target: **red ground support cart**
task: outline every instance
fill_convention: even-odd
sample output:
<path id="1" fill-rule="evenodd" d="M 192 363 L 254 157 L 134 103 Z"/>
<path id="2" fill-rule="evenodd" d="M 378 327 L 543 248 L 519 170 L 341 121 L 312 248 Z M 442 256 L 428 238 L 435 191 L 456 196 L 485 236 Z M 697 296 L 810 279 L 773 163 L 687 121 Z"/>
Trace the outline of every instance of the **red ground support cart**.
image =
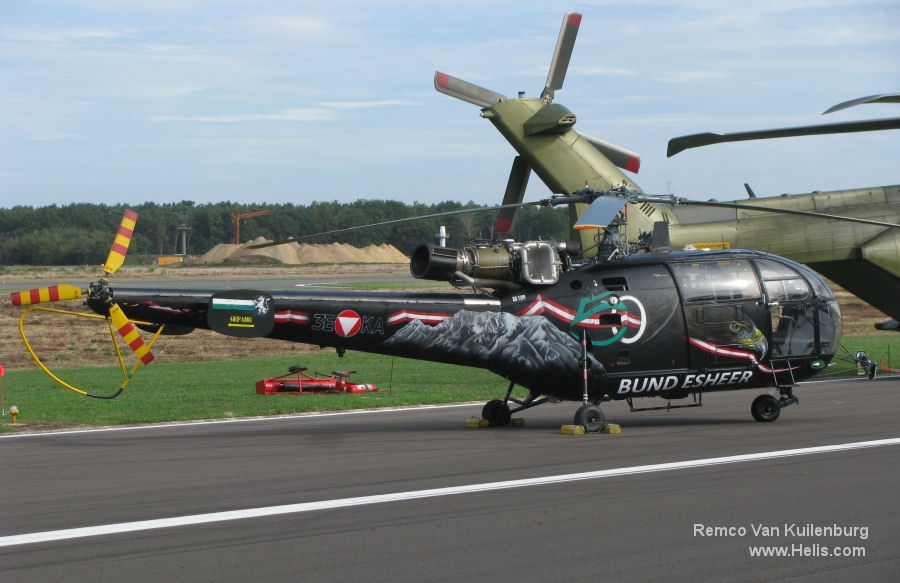
<path id="1" fill-rule="evenodd" d="M 290 366 L 288 374 L 277 377 L 258 381 L 255 386 L 257 394 L 265 395 L 273 394 L 340 393 L 358 393 L 381 392 L 375 384 L 364 384 L 354 383 L 347 380 L 355 371 L 332 371 L 331 377 L 323 378 L 321 373 L 317 372 L 315 377 L 306 374 L 307 366 Z"/>

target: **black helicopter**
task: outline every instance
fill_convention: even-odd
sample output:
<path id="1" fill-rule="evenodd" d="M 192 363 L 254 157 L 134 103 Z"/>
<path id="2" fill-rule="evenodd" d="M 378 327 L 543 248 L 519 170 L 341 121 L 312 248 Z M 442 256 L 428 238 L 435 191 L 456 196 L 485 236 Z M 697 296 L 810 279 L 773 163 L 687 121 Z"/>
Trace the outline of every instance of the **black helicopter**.
<path id="1" fill-rule="evenodd" d="M 791 386 L 824 370 L 840 346 L 841 316 L 835 297 L 821 277 L 802 265 L 775 255 L 746 250 L 668 251 L 663 228 L 630 246 L 616 237 L 622 198 L 586 191 L 561 203 L 592 198 L 605 208 L 606 234 L 592 259 L 585 259 L 579 244 L 553 241 L 475 241 L 459 249 L 424 244 L 413 253 L 409 267 L 413 277 L 452 282 L 460 292 L 385 292 L 230 290 L 200 290 L 112 287 L 109 278 L 122 264 L 137 216 L 127 211 L 100 281 L 83 291 L 71 286 L 53 286 L 11 294 L 15 305 L 84 298 L 88 306 L 120 332 L 139 358 L 134 370 L 152 360 L 151 346 L 161 334 L 183 334 L 199 328 L 237 337 L 264 337 L 335 348 L 340 355 L 352 350 L 484 368 L 510 381 L 505 396 L 486 403 L 481 416 L 495 426 L 509 425 L 512 414 L 548 402 L 567 400 L 581 403 L 573 422 L 598 432 L 605 420 L 601 402 L 625 399 L 635 411 L 634 400 L 650 396 L 674 401 L 707 392 L 754 388 L 778 388 L 779 397 L 767 392 L 754 400 L 750 410 L 757 421 L 775 421 L 784 407 L 797 402 Z M 134 327 L 156 333 L 147 344 Z M 517 385 L 528 392 L 522 399 L 512 396 Z"/>

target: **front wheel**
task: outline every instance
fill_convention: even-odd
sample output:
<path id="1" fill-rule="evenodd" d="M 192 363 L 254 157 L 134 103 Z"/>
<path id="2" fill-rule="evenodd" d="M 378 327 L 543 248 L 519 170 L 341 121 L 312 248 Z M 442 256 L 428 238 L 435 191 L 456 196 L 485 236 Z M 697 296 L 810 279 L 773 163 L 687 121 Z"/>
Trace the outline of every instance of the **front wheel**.
<path id="1" fill-rule="evenodd" d="M 574 419 L 574 424 L 584 426 L 586 433 L 593 433 L 601 431 L 602 427 L 605 422 L 605 415 L 600 407 L 590 404 L 581 407 L 577 410 Z"/>
<path id="2" fill-rule="evenodd" d="M 751 406 L 751 413 L 754 419 L 759 422 L 773 422 L 779 417 L 781 408 L 777 399 L 773 396 L 768 394 L 763 394 L 754 399 Z"/>

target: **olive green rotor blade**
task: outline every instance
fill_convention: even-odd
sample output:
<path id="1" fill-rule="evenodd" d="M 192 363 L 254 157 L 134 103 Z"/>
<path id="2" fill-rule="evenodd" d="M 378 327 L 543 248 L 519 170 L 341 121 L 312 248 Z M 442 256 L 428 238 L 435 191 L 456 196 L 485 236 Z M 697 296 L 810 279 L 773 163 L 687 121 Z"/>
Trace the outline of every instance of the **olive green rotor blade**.
<path id="1" fill-rule="evenodd" d="M 483 108 L 487 108 L 505 100 L 505 96 L 487 89 L 451 76 L 441 72 L 435 72 L 434 81 L 435 89 L 440 92 L 478 106 Z"/>
<path id="2" fill-rule="evenodd" d="M 892 93 L 888 94 L 877 94 L 846 101 L 835 105 L 823 112 L 823 115 L 851 107 L 869 103 L 900 103 L 900 93 Z"/>
<path id="3" fill-rule="evenodd" d="M 687 149 L 722 143 L 764 139 L 815 135 L 900 129 L 900 118 L 885 118 L 879 119 L 825 124 L 733 133 L 726 134 L 713 132 L 701 133 L 678 137 L 671 139 L 668 144 L 667 157 L 671 157 Z"/>
<path id="4" fill-rule="evenodd" d="M 570 12 L 564 16 L 547 79 L 541 98 L 552 102 L 554 91 L 562 88 L 582 17 L 580 13 Z"/>

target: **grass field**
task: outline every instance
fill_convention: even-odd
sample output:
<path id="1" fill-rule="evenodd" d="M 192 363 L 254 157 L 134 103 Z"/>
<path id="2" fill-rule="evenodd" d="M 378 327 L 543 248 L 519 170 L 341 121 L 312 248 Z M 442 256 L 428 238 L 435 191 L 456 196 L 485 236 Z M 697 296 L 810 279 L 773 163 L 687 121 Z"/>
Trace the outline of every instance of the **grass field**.
<path id="1" fill-rule="evenodd" d="M 57 384 L 37 368 L 9 371 L 1 379 L 5 413 L 12 404 L 19 408 L 18 422 L 28 427 L 22 428 L 10 427 L 10 416 L 5 416 L 0 431 L 98 426 L 293 414 L 297 413 L 474 401 L 481 402 L 504 395 L 507 382 L 484 370 L 353 352 L 340 359 L 332 351 L 293 355 L 206 362 L 157 363 L 141 368 L 120 396 L 109 401 L 82 396 Z M 350 381 L 376 384 L 383 392 L 352 394 L 257 395 L 254 389 L 256 381 L 285 374 L 289 366 L 307 364 L 310 373 L 316 371 L 328 375 L 333 370 L 356 370 Z M 98 394 L 111 394 L 122 384 L 124 376 L 118 367 L 60 368 L 57 373 L 65 381 L 81 389 Z M 853 351 L 865 350 L 873 361 L 900 368 L 900 344 L 890 336 L 846 337 L 843 344 Z M 840 363 L 828 370 L 851 369 L 850 365 Z"/>
<path id="2" fill-rule="evenodd" d="M 2 379 L 6 410 L 15 404 L 20 411 L 18 422 L 41 428 L 124 424 L 289 414 L 294 413 L 484 400 L 504 394 L 507 382 L 483 370 L 360 353 L 347 354 L 342 360 L 333 353 L 315 353 L 288 357 L 249 358 L 228 361 L 166 364 L 155 363 L 141 368 L 119 397 L 109 400 L 86 397 L 64 388 L 37 369 L 8 371 Z M 257 395 L 254 389 L 256 381 L 286 374 L 289 366 L 302 364 L 327 376 L 333 370 L 354 370 L 358 372 L 350 377 L 351 381 L 376 384 L 381 391 L 362 394 Z M 119 367 L 62 368 L 55 372 L 66 382 L 85 391 L 98 394 L 113 394 L 125 379 Z"/>

